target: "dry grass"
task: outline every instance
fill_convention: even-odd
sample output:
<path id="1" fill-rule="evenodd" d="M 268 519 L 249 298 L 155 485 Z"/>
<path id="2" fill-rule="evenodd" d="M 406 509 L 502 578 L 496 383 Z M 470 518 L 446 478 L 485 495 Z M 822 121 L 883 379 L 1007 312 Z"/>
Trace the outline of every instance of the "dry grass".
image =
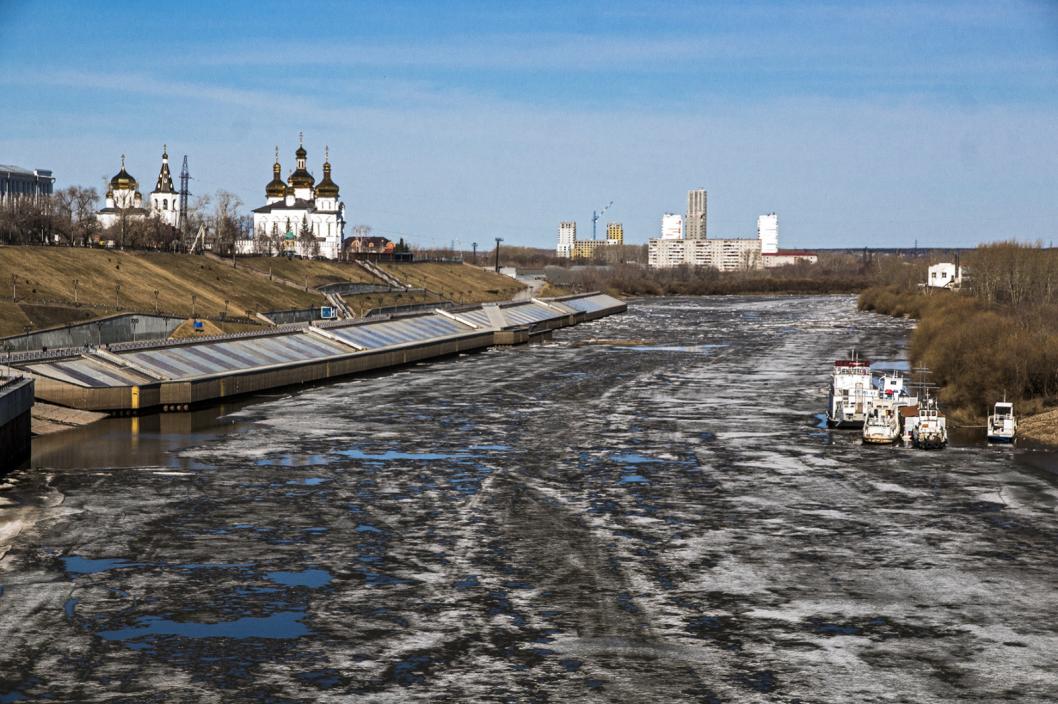
<path id="1" fill-rule="evenodd" d="M 288 259 L 284 257 L 260 257 L 238 258 L 238 266 L 250 268 L 258 272 L 282 278 L 302 286 L 306 283 L 312 288 L 328 284 L 346 282 L 380 284 L 384 283 L 371 275 L 355 263 L 337 262 L 318 260 Z"/>
<path id="2" fill-rule="evenodd" d="M 1053 410 L 1048 412 L 1022 418 L 1018 424 L 1018 435 L 1023 438 L 1058 447 L 1058 410 Z"/>
<path id="3" fill-rule="evenodd" d="M 248 312 L 315 306 L 326 302 L 322 295 L 301 291 L 266 279 L 251 272 L 199 256 L 52 247 L 0 247 L 0 281 L 7 289 L 0 288 L 9 298 L 12 275 L 16 279 L 18 302 L 27 304 L 68 305 L 73 304 L 76 289 L 78 302 L 96 316 L 112 313 L 116 310 L 154 312 L 156 303 L 159 312 L 190 318 L 192 311 L 192 295 L 198 296 L 194 311 L 198 316 L 218 317 L 227 309 L 229 316 L 247 316 Z M 22 332 L 26 313 L 16 314 L 9 305 L 1 310 L 0 329 L 12 334 Z M 79 309 L 71 309 L 71 319 L 79 319 L 84 315 Z"/>
<path id="4" fill-rule="evenodd" d="M 400 264 L 386 263 L 380 265 L 384 270 L 410 286 L 422 288 L 438 293 L 447 299 L 459 303 L 465 303 L 509 300 L 525 288 L 520 282 L 503 275 L 466 264 L 429 263 L 415 264 Z"/>
<path id="5" fill-rule="evenodd" d="M 0 336 L 24 333 L 27 326 L 36 329 L 103 316 L 119 311 L 154 312 L 157 298 L 157 312 L 191 318 L 193 295 L 197 296 L 194 313 L 201 318 L 218 318 L 224 312 L 227 299 L 227 316 L 250 317 L 257 312 L 325 305 L 325 298 L 314 292 L 306 292 L 260 275 L 272 269 L 273 276 L 303 284 L 307 276 L 310 287 L 337 282 L 381 283 L 357 265 L 349 263 L 257 257 L 239 259 L 235 270 L 228 262 L 200 256 L 55 247 L 0 247 L 0 296 L 6 291 L 8 300 L 0 302 Z M 467 265 L 453 264 L 425 264 L 417 265 L 384 265 L 389 271 L 412 286 L 427 288 L 450 300 L 470 302 L 508 300 L 522 289 L 513 279 Z M 346 296 L 347 303 L 358 315 L 377 307 L 439 301 L 437 294 L 388 293 Z M 228 321 L 219 325 L 223 331 L 232 332 L 249 327 Z M 12 275 L 16 279 L 18 303 L 10 302 Z M 75 280 L 78 305 L 74 306 Z"/>

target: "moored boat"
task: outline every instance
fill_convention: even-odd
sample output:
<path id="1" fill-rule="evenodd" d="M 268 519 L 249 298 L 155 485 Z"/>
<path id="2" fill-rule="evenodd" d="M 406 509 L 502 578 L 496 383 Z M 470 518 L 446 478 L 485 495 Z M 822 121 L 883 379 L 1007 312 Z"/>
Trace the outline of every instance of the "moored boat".
<path id="1" fill-rule="evenodd" d="M 904 417 L 905 427 L 904 436 L 913 447 L 921 449 L 941 449 L 947 445 L 948 439 L 945 416 L 940 411 L 935 400 L 927 397 L 924 401 L 917 406 L 917 415 Z"/>
<path id="2" fill-rule="evenodd" d="M 896 406 L 885 406 L 877 403 L 869 412 L 863 426 L 863 442 L 867 444 L 893 444 L 900 438 L 900 431 Z"/>
<path id="3" fill-rule="evenodd" d="M 989 415 L 986 429 L 987 441 L 992 442 L 1014 442 L 1016 434 L 1017 424 L 1013 409 L 1013 404 L 1005 401 L 994 404 L 993 414 Z"/>
<path id="4" fill-rule="evenodd" d="M 828 397 L 827 421 L 829 426 L 837 428 L 862 428 L 872 402 L 879 396 L 872 382 L 870 364 L 867 360 L 854 359 L 838 360 L 834 362 L 831 388 Z"/>

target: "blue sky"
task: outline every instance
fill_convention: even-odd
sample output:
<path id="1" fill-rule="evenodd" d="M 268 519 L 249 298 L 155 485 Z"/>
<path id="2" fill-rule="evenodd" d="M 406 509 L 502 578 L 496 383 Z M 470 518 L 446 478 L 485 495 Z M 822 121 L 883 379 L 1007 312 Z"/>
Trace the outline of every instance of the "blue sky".
<path id="1" fill-rule="evenodd" d="M 320 177 L 323 148 L 327 144 L 350 224 L 367 223 L 380 233 L 428 246 L 490 242 L 497 235 L 514 244 L 553 246 L 559 220 L 577 219 L 580 236 L 590 236 L 592 210 L 614 201 L 605 219 L 622 221 L 629 241 L 643 242 L 658 231 L 663 211 L 684 211 L 689 187 L 708 188 L 710 236 L 750 236 L 759 213 L 778 211 L 782 247 L 964 245 L 998 239 L 1058 239 L 1058 2 L 891 2 L 571 3 L 421 2 L 347 3 L 188 2 L 158 5 L 112 2 L 56 3 L 0 0 L 0 90 L 4 129 L 0 134 L 0 162 L 55 170 L 59 185 L 100 185 L 117 170 L 122 152 L 145 193 L 153 186 L 163 142 L 176 163 L 187 153 L 196 194 L 230 189 L 250 208 L 261 205 L 277 143 L 285 171 L 291 168 L 299 131 L 304 131 L 311 169 Z"/>

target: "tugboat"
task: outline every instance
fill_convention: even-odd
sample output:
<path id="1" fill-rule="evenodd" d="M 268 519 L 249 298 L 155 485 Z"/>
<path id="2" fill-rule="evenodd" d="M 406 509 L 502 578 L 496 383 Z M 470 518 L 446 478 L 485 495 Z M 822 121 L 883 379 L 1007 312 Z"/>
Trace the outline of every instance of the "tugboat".
<path id="1" fill-rule="evenodd" d="M 832 383 L 828 398 L 827 422 L 830 427 L 839 428 L 862 428 L 871 404 L 879 396 L 872 383 L 870 364 L 868 360 L 860 360 L 853 355 L 852 359 L 834 361 Z"/>
<path id="2" fill-rule="evenodd" d="M 993 413 L 988 416 L 988 420 L 986 433 L 988 442 L 1011 443 L 1015 440 L 1017 425 L 1012 403 L 1004 401 L 994 404 Z"/>
<path id="3" fill-rule="evenodd" d="M 945 447 L 948 442 L 945 417 L 939 410 L 935 400 L 927 397 L 923 403 L 919 405 L 916 416 L 905 418 L 905 438 L 909 437 L 912 446 L 919 449 L 940 449 Z"/>

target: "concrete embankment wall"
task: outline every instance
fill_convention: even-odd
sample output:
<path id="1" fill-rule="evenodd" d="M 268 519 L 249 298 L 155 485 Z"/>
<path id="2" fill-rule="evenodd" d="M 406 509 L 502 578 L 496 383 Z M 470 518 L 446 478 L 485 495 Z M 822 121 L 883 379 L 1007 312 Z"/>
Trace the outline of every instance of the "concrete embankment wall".
<path id="1" fill-rule="evenodd" d="M 556 299 L 480 306 L 359 321 L 337 321 L 189 340 L 129 343 L 88 350 L 60 350 L 11 356 L 11 365 L 37 378 L 36 393 L 38 399 L 66 407 L 120 414 L 146 410 L 181 411 L 191 407 L 264 390 L 316 382 L 504 344 L 516 344 L 547 335 L 550 331 L 625 310 L 625 304 L 601 293 Z"/>
<path id="2" fill-rule="evenodd" d="M 13 378 L 0 381 L 0 471 L 8 470 L 16 466 L 29 455 L 31 439 L 31 412 L 34 400 L 34 382 L 30 379 Z"/>
<path id="3" fill-rule="evenodd" d="M 183 318 L 146 314 L 120 314 L 86 322 L 35 331 L 27 334 L 0 338 L 0 351 L 18 352 L 45 349 L 68 348 L 109 344 L 134 340 L 165 339 L 183 322 Z"/>

